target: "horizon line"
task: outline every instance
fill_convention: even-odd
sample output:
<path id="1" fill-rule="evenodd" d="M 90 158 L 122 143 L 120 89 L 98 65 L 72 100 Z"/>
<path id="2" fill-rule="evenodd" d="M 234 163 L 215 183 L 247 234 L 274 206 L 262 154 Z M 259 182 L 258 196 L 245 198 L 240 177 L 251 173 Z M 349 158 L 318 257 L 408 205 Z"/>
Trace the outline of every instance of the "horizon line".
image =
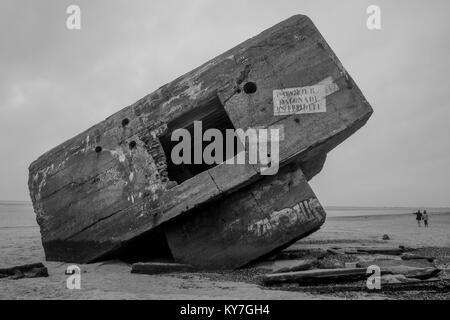
<path id="1" fill-rule="evenodd" d="M 411 208 L 424 209 L 428 208 L 437 209 L 449 209 L 450 211 L 450 205 L 448 206 L 416 206 L 412 205 L 408 206 L 400 206 L 396 205 L 392 206 L 388 205 L 355 205 L 357 206 L 351 205 L 323 205 L 324 207 L 329 209 L 332 208 L 340 208 L 371 209 L 385 208 L 396 209 L 413 209 Z M 32 200 L 0 200 L 0 204 L 3 203 L 23 203 L 32 204 Z"/>

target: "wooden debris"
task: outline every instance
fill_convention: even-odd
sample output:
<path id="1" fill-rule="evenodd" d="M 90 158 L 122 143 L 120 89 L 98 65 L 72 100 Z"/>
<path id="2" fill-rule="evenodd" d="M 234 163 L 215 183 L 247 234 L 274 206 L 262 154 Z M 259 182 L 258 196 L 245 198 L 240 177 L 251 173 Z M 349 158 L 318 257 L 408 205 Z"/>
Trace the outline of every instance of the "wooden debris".
<path id="1" fill-rule="evenodd" d="M 150 262 L 139 262 L 132 265 L 131 273 L 135 273 L 152 275 L 159 274 L 167 273 L 186 272 L 191 272 L 196 270 L 190 265 L 174 263 Z"/>
<path id="2" fill-rule="evenodd" d="M 30 264 L 1 269 L 0 270 L 0 278 L 8 277 L 11 279 L 31 278 L 44 277 L 48 277 L 48 271 L 46 267 L 41 263 L 33 263 L 35 264 Z"/>
<path id="3" fill-rule="evenodd" d="M 400 248 L 394 248 L 376 247 L 361 247 L 356 250 L 360 253 L 376 254 L 395 255 L 401 255 L 404 251 Z"/>
<path id="4" fill-rule="evenodd" d="M 431 261 L 423 258 L 430 258 L 406 253 L 417 249 L 403 247 L 399 248 L 383 246 L 367 246 L 353 248 L 359 255 L 346 256 L 344 252 L 351 248 L 339 246 L 330 246 L 330 250 L 326 252 L 328 256 L 324 259 L 317 260 L 316 269 L 299 272 L 279 273 L 267 274 L 261 277 L 262 281 L 265 285 L 279 286 L 288 290 L 299 290 L 317 293 L 326 293 L 360 291 L 373 293 L 407 291 L 418 291 L 450 292 L 450 281 L 441 275 L 441 270 Z M 365 279 L 372 274 L 367 274 L 367 268 L 374 265 L 379 266 L 381 273 L 381 290 L 369 290 Z M 346 269 L 331 269 L 333 261 L 344 262 Z M 310 257 L 309 249 L 305 249 L 304 259 Z M 355 259 L 363 259 L 356 262 L 348 262 Z M 350 270 L 344 274 L 342 270 Z M 403 255 L 397 255 L 401 250 Z M 401 259 L 404 255 L 407 259 Z M 299 285 L 302 289 L 296 289 Z"/>
<path id="5" fill-rule="evenodd" d="M 365 268 L 356 268 L 352 269 L 344 268 L 339 269 L 316 269 L 312 270 L 295 272 L 264 275 L 262 278 L 263 283 L 267 285 L 281 283 L 297 283 L 301 285 L 309 285 L 313 284 L 346 282 L 355 281 L 367 278 L 369 276 Z"/>
<path id="6" fill-rule="evenodd" d="M 404 260 L 426 260 L 429 262 L 433 262 L 435 259 L 435 257 L 422 256 L 408 253 L 405 253 L 401 255 L 401 259 Z"/>
<path id="7" fill-rule="evenodd" d="M 437 279 L 431 278 L 427 280 L 415 280 L 396 283 L 381 283 L 381 290 L 384 291 L 424 291 L 449 292 L 450 290 L 450 283 Z"/>
<path id="8" fill-rule="evenodd" d="M 365 281 L 357 284 L 350 283 L 345 284 L 322 285 L 307 287 L 302 287 L 302 292 L 321 293 L 352 292 L 362 292 L 379 293 L 388 292 L 411 291 L 429 291 L 446 293 L 444 292 L 450 292 L 450 281 L 441 280 L 441 279 L 418 280 L 414 280 L 402 282 L 391 282 L 387 281 L 383 282 L 383 276 L 380 290 L 375 289 L 373 290 L 368 289 Z"/>

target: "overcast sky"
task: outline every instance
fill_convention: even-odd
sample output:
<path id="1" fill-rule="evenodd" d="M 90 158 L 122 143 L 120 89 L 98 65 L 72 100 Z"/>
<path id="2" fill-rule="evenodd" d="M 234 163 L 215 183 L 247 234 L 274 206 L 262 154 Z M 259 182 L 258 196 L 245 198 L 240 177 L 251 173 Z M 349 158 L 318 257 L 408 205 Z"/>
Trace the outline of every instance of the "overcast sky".
<path id="1" fill-rule="evenodd" d="M 0 0 L 0 200 L 29 200 L 27 184 L 28 165 L 40 155 L 163 85 L 269 27 L 295 14 L 306 14 L 311 18 L 373 106 L 375 112 L 367 125 L 330 153 L 324 169 L 312 182 L 313 188 L 324 205 L 411 206 L 450 206 L 450 34 L 450 1 L 368 1 L 360 0 L 300 1 L 229 1 L 198 0 L 148 1 L 70 1 Z M 82 30 L 70 32 L 66 27 L 66 9 L 71 3 L 81 6 Z M 374 3 L 381 7 L 382 31 L 369 31 L 366 27 L 366 7 Z"/>

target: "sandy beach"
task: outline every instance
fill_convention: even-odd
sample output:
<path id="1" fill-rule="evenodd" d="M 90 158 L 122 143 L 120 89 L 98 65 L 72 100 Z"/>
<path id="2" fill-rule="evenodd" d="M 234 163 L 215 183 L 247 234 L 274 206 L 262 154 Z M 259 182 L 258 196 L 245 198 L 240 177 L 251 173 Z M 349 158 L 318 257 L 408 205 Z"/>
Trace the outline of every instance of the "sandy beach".
<path id="1" fill-rule="evenodd" d="M 450 300 L 450 125 L 450 79 L 445 71 L 450 68 L 448 36 L 450 1 L 355 1 L 242 1 L 237 4 L 208 0 L 186 1 L 28 1 L 0 0 L 1 47 L 0 54 L 0 144 L 3 148 L 0 169 L 0 300 L 196 300 L 190 304 L 201 305 L 201 300 L 235 300 L 231 304 L 254 304 L 250 300 L 322 300 Z M 300 302 L 293 302 L 295 318 L 305 315 Z M 179 312 L 179 316 L 191 316 L 199 312 Z M 315 315 L 324 310 L 313 307 Z"/>
<path id="2" fill-rule="evenodd" d="M 67 275 L 65 275 L 65 271 L 70 264 L 57 262 L 45 262 L 45 257 L 40 238 L 39 230 L 36 226 L 21 228 L 2 228 L 0 232 L 0 268 L 43 261 L 49 272 L 49 278 L 22 279 L 18 280 L 0 279 L 0 299 L 159 299 L 300 299 L 315 299 L 322 298 L 307 294 L 302 294 L 283 291 L 266 290 L 254 284 L 231 281 L 219 281 L 211 280 L 204 274 L 189 274 L 157 275 L 151 276 L 130 273 L 131 265 L 118 261 L 114 261 L 85 265 L 78 265 L 81 270 L 81 290 L 69 290 L 66 286 Z"/>
<path id="3" fill-rule="evenodd" d="M 39 230 L 30 206 L 20 208 L 14 207 L 16 211 L 15 219 L 6 221 L 0 229 L 0 268 L 43 261 L 49 272 L 49 278 L 22 279 L 18 280 L 0 279 L 0 299 L 333 299 L 341 297 L 334 295 L 314 294 L 298 291 L 291 291 L 265 288 L 256 283 L 250 283 L 246 277 L 241 278 L 235 273 L 183 273 L 160 275 L 142 275 L 130 273 L 130 265 L 119 261 L 113 261 L 79 266 L 81 270 L 81 290 L 67 290 L 65 270 L 71 264 L 56 262 L 46 262 L 40 239 Z M 333 244 L 353 246 L 363 244 L 374 244 L 395 246 L 400 244 L 413 247 L 427 247 L 450 248 L 450 213 L 431 214 L 429 229 L 418 228 L 412 214 L 399 214 L 368 216 L 329 217 L 321 230 L 291 246 L 288 250 L 314 247 Z M 360 294 L 357 298 L 384 298 L 380 294 Z M 388 241 L 380 240 L 385 233 L 392 239 Z"/>
<path id="4" fill-rule="evenodd" d="M 414 247 L 425 247 L 430 246 L 450 248 L 450 213 L 438 213 L 430 215 L 430 226 L 427 228 L 417 226 L 417 222 L 413 214 L 398 214 L 365 216 L 329 217 L 321 230 L 300 242 L 317 241 L 340 241 L 344 240 L 361 241 L 377 241 L 381 240 L 384 234 L 389 235 L 391 244 L 401 244 Z"/>

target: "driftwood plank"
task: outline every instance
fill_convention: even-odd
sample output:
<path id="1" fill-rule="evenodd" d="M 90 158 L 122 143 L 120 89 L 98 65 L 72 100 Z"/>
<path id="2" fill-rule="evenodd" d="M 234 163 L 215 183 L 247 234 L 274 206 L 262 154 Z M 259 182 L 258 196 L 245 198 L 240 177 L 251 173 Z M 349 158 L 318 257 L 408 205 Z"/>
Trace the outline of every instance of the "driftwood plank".
<path id="1" fill-rule="evenodd" d="M 357 281 L 368 277 L 367 270 L 364 268 L 342 268 L 338 269 L 317 269 L 297 272 L 281 273 L 265 275 L 262 277 L 262 281 L 266 284 L 297 283 L 302 285 L 311 284 L 318 284 L 332 282 L 346 282 Z"/>
<path id="2" fill-rule="evenodd" d="M 441 292 L 443 293 L 450 292 L 450 282 L 448 281 L 438 279 L 420 280 L 415 280 L 404 282 L 393 283 L 383 282 L 383 276 L 380 290 L 369 290 L 365 282 L 357 285 L 353 284 L 344 284 L 322 285 L 307 287 L 302 287 L 302 291 L 317 293 L 351 292 L 366 292 L 375 293 L 407 291 L 419 291 L 423 292 L 426 291 Z"/>
<path id="3" fill-rule="evenodd" d="M 401 255 L 401 259 L 404 260 L 425 260 L 429 262 L 433 262 L 436 258 L 435 257 L 425 256 L 417 255 L 408 253 L 404 253 Z"/>
<path id="4" fill-rule="evenodd" d="M 375 254 L 394 255 L 401 255 L 404 251 L 403 249 L 399 248 L 394 248 L 376 247 L 361 247 L 356 250 L 360 253 Z"/>
<path id="5" fill-rule="evenodd" d="M 442 271 L 438 268 L 434 267 L 422 268 L 406 266 L 399 265 L 397 266 L 387 266 L 381 269 L 381 273 L 384 274 L 403 275 L 407 278 L 412 278 L 416 279 L 425 280 L 436 276 Z"/>

